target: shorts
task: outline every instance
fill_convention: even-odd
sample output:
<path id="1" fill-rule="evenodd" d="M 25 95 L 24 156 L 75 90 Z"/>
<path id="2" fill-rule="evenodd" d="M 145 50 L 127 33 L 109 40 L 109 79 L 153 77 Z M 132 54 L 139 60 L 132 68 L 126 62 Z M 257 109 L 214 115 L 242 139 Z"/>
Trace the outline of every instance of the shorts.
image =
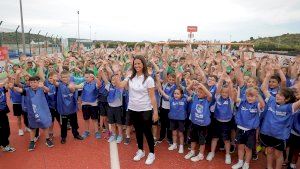
<path id="1" fill-rule="evenodd" d="M 190 131 L 191 129 L 190 134 L 190 141 L 192 142 L 196 142 L 200 145 L 204 145 L 206 143 L 207 127 L 208 126 L 200 126 L 192 123 L 191 126 Z"/>
<path id="2" fill-rule="evenodd" d="M 227 122 L 221 122 L 217 120 L 216 121 L 216 122 L 214 126 L 211 127 L 213 127 L 212 138 L 218 138 L 223 140 L 226 141 L 231 139 L 231 125 L 232 127 L 231 121 Z"/>
<path id="3" fill-rule="evenodd" d="M 98 107 L 96 106 L 86 105 L 82 105 L 83 119 L 85 120 L 94 119 L 92 120 L 97 120 L 98 118 Z"/>
<path id="4" fill-rule="evenodd" d="M 265 147 L 270 147 L 275 148 L 275 149 L 280 151 L 284 151 L 286 147 L 286 141 L 284 140 L 278 139 L 271 136 L 265 135 L 261 133 L 260 134 L 260 140 L 261 144 Z"/>
<path id="5" fill-rule="evenodd" d="M 246 145 L 249 149 L 253 149 L 255 147 L 256 143 L 256 129 L 253 129 L 246 131 L 243 130 L 238 128 L 237 131 L 236 138 L 235 140 L 237 144 L 242 144 Z"/>
<path id="6" fill-rule="evenodd" d="M 107 116 L 109 106 L 107 102 L 98 102 L 98 108 L 100 116 Z"/>
<path id="7" fill-rule="evenodd" d="M 49 107 L 52 118 L 52 123 L 53 123 L 55 119 L 59 122 L 60 122 L 60 115 L 57 111 L 56 109 L 50 108 Z"/>
<path id="8" fill-rule="evenodd" d="M 173 130 L 171 131 L 176 130 L 177 130 L 181 132 L 184 132 L 185 128 L 185 120 L 174 120 L 170 119 L 170 130 Z"/>
<path id="9" fill-rule="evenodd" d="M 292 149 L 296 151 L 300 151 L 300 136 L 297 136 L 291 133 L 290 136 L 290 137 L 288 141 L 288 146 L 289 144 L 290 149 Z"/>
<path id="10" fill-rule="evenodd" d="M 108 119 L 108 123 L 111 124 L 118 124 L 122 125 L 122 106 L 118 107 L 110 107 L 109 106 L 107 115 Z"/>
<path id="11" fill-rule="evenodd" d="M 13 104 L 13 108 L 14 116 L 20 116 L 25 113 L 23 111 L 22 109 L 22 105 L 20 104 Z"/>

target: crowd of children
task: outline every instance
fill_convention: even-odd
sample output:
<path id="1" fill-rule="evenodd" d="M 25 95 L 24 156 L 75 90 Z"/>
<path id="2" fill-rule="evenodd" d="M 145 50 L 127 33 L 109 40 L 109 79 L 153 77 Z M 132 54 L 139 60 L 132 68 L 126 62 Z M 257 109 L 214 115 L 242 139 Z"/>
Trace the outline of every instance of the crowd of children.
<path id="1" fill-rule="evenodd" d="M 10 106 L 18 123 L 18 133 L 21 137 L 24 133 L 22 127 L 22 117 L 26 131 L 30 132 L 28 151 L 34 150 L 41 128 L 46 136 L 45 144 L 49 147 L 53 147 L 53 127 L 56 119 L 61 130 L 60 136 L 62 145 L 66 143 L 68 124 L 75 139 L 82 140 L 90 136 L 93 131 L 95 139 L 101 139 L 103 135 L 110 142 L 130 144 L 130 134 L 134 129 L 127 111 L 128 99 L 128 88 L 121 88 L 115 83 L 130 76 L 132 72 L 132 62 L 135 56 L 142 56 L 148 61 L 147 66 L 148 72 L 155 81 L 155 95 L 157 104 L 159 108 L 159 122 L 153 123 L 152 131 L 156 147 L 165 139 L 169 144 L 168 150 L 173 151 L 178 148 L 178 153 L 187 152 L 184 158 L 196 162 L 205 159 L 212 162 L 217 150 L 217 145 L 225 150 L 225 164 L 232 164 L 231 154 L 237 148 L 238 158 L 232 168 L 236 169 L 240 168 L 248 169 L 252 160 L 257 160 L 257 154 L 264 146 L 267 158 L 266 167 L 280 169 L 284 164 L 291 168 L 296 168 L 300 147 L 300 56 L 290 59 L 280 58 L 275 55 L 268 55 L 261 57 L 256 57 L 252 47 L 242 46 L 237 50 L 231 49 L 230 45 L 226 50 L 221 51 L 201 46 L 193 50 L 189 44 L 185 47 L 172 49 L 165 45 L 151 45 L 147 43 L 143 46 L 137 45 L 132 49 L 120 44 L 116 49 L 109 49 L 102 45 L 98 48 L 85 52 L 79 48 L 77 52 L 69 52 L 63 55 L 56 54 L 52 55 L 43 54 L 32 58 L 20 57 L 18 63 L 9 68 L 10 60 L 7 60 L 3 71 L 7 71 L 7 78 L 0 80 L 0 145 L 5 152 L 12 152 L 16 151 L 9 143 L 10 129 L 8 115 Z M 81 135 L 78 131 L 78 112 L 82 111 L 85 130 Z M 9 99 L 12 106 L 7 105 Z"/>

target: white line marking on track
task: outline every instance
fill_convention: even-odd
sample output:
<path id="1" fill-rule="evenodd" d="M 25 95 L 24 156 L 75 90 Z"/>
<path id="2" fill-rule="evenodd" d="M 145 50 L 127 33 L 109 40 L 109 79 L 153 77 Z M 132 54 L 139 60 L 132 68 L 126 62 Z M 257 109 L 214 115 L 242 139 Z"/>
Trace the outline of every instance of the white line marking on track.
<path id="1" fill-rule="evenodd" d="M 110 157 L 111 169 L 120 169 L 120 165 L 118 151 L 117 143 L 114 141 L 109 143 L 110 149 Z"/>

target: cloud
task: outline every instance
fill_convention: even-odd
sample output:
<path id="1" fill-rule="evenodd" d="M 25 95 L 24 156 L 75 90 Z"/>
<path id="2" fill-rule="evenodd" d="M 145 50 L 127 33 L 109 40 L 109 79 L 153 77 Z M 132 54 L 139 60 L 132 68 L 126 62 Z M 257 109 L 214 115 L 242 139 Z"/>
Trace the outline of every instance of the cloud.
<path id="1" fill-rule="evenodd" d="M 199 32 L 195 34 L 195 38 L 200 39 L 219 39 L 224 41 L 228 41 L 231 34 L 234 40 L 248 39 L 251 36 L 266 36 L 270 34 L 293 32 L 295 31 L 295 26 L 300 20 L 300 1 L 296 0 L 253 0 L 249 1 L 239 0 L 212 0 L 208 1 L 200 0 L 188 0 L 184 1 L 176 0 L 154 0 L 150 1 L 130 0 L 112 0 L 108 1 L 90 0 L 53 0 L 49 1 L 33 0 L 23 0 L 25 31 L 32 27 L 34 32 L 41 30 L 45 33 L 57 34 L 66 37 L 77 37 L 77 15 L 76 11 L 80 9 L 80 36 L 83 38 L 89 38 L 91 25 L 91 33 L 94 39 L 130 40 L 131 41 L 150 40 L 155 41 L 171 39 L 187 39 L 186 25 L 197 25 Z M 4 26 L 14 29 L 20 22 L 19 7 L 18 1 L 0 1 L 0 16 L 4 18 Z"/>

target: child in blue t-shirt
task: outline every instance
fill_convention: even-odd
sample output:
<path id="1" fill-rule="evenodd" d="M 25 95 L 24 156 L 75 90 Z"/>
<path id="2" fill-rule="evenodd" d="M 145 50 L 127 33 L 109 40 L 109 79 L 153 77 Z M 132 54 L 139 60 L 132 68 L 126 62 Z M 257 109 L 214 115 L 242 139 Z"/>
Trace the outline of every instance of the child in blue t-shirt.
<path id="1" fill-rule="evenodd" d="M 281 168 L 283 163 L 283 151 L 285 150 L 286 142 L 290 135 L 292 123 L 293 117 L 292 119 L 292 114 L 296 113 L 300 108 L 300 99 L 296 103 L 296 98 L 294 94 L 295 92 L 291 89 L 287 88 L 283 88 L 277 93 L 275 97 L 271 95 L 268 89 L 270 77 L 272 76 L 272 73 L 269 69 L 266 73 L 266 76 L 263 82 L 261 89 L 265 96 L 266 106 L 266 112 L 264 113 L 264 117 L 261 125 L 260 132 L 260 138 L 262 145 L 266 146 L 267 160 L 267 168 L 273 168 L 274 158 L 276 162 L 276 168 Z"/>
<path id="2" fill-rule="evenodd" d="M 256 144 L 256 130 L 259 126 L 260 120 L 259 116 L 263 109 L 265 105 L 264 101 L 260 95 L 258 89 L 253 87 L 249 87 L 245 92 L 245 98 L 240 97 L 240 92 L 239 90 L 236 103 L 238 108 L 235 118 L 237 126 L 237 132 L 236 141 L 238 145 L 238 163 L 232 166 L 232 169 L 249 168 L 249 164 L 252 156 L 252 151 Z M 244 160 L 244 155 L 245 157 L 245 163 Z"/>
<path id="3" fill-rule="evenodd" d="M 204 159 L 204 155 L 206 139 L 207 131 L 207 126 L 211 123 L 210 112 L 209 108 L 212 97 L 212 96 L 208 89 L 202 84 L 194 80 L 187 88 L 187 91 L 189 91 L 189 95 L 193 95 L 191 102 L 191 110 L 189 118 L 191 121 L 190 133 L 191 143 L 191 151 L 183 158 L 187 159 L 190 159 L 195 162 Z M 196 155 L 196 148 L 197 142 L 200 146 L 198 155 Z M 196 94 L 193 94 L 193 90 L 194 90 Z"/>
<path id="4" fill-rule="evenodd" d="M 180 142 L 178 154 L 179 153 L 181 154 L 184 153 L 184 134 L 183 134 L 185 127 L 185 120 L 187 116 L 187 109 L 188 101 L 192 99 L 190 98 L 185 98 L 183 94 L 183 90 L 180 88 L 176 88 L 174 92 L 173 96 L 170 96 L 163 91 L 159 86 L 158 89 L 159 91 L 165 99 L 169 100 L 170 104 L 170 111 L 168 115 L 168 116 L 170 120 L 170 130 L 172 130 L 172 132 L 173 144 L 167 149 L 169 150 L 173 150 L 177 149 L 177 138 L 179 135 L 179 144 Z"/>

